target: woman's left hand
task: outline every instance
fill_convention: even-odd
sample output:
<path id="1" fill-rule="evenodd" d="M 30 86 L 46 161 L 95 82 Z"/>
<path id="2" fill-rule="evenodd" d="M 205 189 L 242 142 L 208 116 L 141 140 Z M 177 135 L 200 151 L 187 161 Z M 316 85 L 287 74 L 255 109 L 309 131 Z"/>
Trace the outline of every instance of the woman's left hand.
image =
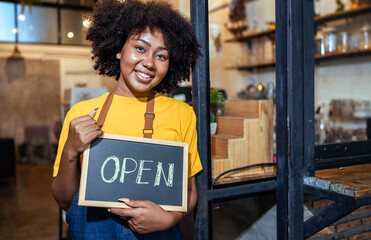
<path id="1" fill-rule="evenodd" d="M 114 214 L 121 216 L 126 217 L 129 225 L 132 230 L 138 233 L 143 234 L 159 231 L 167 230 L 179 222 L 183 215 L 183 212 L 168 212 L 163 209 L 158 205 L 150 201 L 135 200 L 123 199 L 122 201 L 131 208 L 111 208 L 107 210 Z"/>

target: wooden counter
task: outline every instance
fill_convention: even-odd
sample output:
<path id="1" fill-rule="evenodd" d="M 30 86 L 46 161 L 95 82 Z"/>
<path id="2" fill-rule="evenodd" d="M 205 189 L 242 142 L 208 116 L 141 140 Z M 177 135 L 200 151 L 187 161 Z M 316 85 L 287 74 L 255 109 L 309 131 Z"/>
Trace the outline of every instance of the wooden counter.
<path id="1" fill-rule="evenodd" d="M 335 192 L 353 197 L 359 197 L 371 195 L 371 164 L 367 164 L 363 165 L 358 165 L 333 169 L 324 170 L 316 171 L 315 177 L 308 177 L 304 179 L 304 184 Z"/>

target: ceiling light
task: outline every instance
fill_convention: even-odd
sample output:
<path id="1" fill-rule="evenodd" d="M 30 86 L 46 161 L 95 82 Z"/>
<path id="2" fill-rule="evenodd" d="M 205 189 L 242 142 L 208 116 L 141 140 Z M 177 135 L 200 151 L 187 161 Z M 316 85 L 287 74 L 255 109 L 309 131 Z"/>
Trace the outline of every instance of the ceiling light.
<path id="1" fill-rule="evenodd" d="M 86 19 L 87 20 L 82 21 L 84 22 L 82 23 L 85 28 L 88 28 L 90 25 L 90 21 Z"/>
<path id="2" fill-rule="evenodd" d="M 18 20 L 23 21 L 27 18 L 26 17 L 23 13 L 19 14 L 18 19 Z"/>
<path id="3" fill-rule="evenodd" d="M 17 32 L 18 34 L 18 28 L 13 28 L 12 31 L 12 33 L 16 34 Z"/>
<path id="4" fill-rule="evenodd" d="M 72 32 L 68 32 L 67 35 L 68 38 L 73 38 L 74 37 L 74 33 Z"/>

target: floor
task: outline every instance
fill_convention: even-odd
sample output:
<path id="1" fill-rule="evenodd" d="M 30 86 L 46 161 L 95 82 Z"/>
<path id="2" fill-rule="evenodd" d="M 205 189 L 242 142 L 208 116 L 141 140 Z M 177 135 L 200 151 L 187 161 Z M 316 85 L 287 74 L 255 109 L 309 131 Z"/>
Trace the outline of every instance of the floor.
<path id="1" fill-rule="evenodd" d="M 50 190 L 52 177 L 52 167 L 48 165 L 19 165 L 17 168 L 17 176 L 16 181 L 13 179 L 0 179 L 0 239 L 5 239 L 10 240 L 14 239 L 41 240 L 53 240 L 59 238 L 59 208 L 52 195 Z"/>
<path id="2" fill-rule="evenodd" d="M 48 165 L 19 165 L 17 168 L 17 176 L 16 181 L 13 179 L 0 179 L 0 239 L 4 239 L 11 240 L 15 239 L 40 240 L 55 240 L 59 239 L 59 208 L 54 199 L 50 191 L 52 178 L 52 167 Z M 212 221 L 213 229 L 213 240 L 228 240 L 241 239 L 246 234 L 246 230 L 275 204 L 275 195 L 272 193 L 259 196 L 255 196 L 242 199 L 219 203 L 213 205 L 213 217 Z M 191 213 L 181 224 L 184 236 L 186 240 L 193 240 L 193 216 Z"/>

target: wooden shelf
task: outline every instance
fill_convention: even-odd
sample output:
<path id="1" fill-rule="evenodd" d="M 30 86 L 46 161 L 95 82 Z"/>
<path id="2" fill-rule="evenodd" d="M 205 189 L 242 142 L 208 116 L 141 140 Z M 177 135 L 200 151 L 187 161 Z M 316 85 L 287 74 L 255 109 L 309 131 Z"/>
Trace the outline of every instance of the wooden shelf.
<path id="1" fill-rule="evenodd" d="M 371 5 L 365 5 L 358 8 L 354 9 L 339 11 L 334 13 L 318 16 L 314 18 L 315 23 L 318 24 L 330 21 L 332 21 L 340 19 L 349 17 L 353 17 L 357 15 L 368 13 L 371 13 Z"/>
<path id="2" fill-rule="evenodd" d="M 371 55 L 371 49 L 362 50 L 356 49 L 352 50 L 350 50 L 346 52 L 340 52 L 330 53 L 323 55 L 315 55 L 315 63 L 319 64 L 318 63 L 330 60 L 334 60 L 350 58 L 354 57 L 367 56 Z M 271 62 L 252 64 L 240 66 L 229 66 L 224 69 L 229 70 L 239 70 L 244 71 L 242 70 L 249 71 L 273 67 L 275 67 L 275 61 L 271 61 Z"/>
<path id="3" fill-rule="evenodd" d="M 275 61 L 270 61 L 272 62 L 259 63 L 246 65 L 240 66 L 231 66 L 224 68 L 227 70 L 235 70 L 246 71 L 250 71 L 260 69 L 275 67 Z"/>
<path id="4" fill-rule="evenodd" d="M 267 37 L 271 36 L 275 34 L 275 30 L 273 29 L 274 30 L 268 29 L 270 30 L 267 30 L 245 34 L 237 38 L 236 38 L 225 40 L 225 42 L 239 42 L 250 41 L 250 40 L 259 38 L 267 36 Z"/>
<path id="5" fill-rule="evenodd" d="M 320 24 L 325 22 L 332 21 L 345 18 L 352 17 L 362 14 L 371 13 L 371 5 L 365 5 L 358 8 L 349 10 L 345 10 L 336 12 L 329 14 L 318 16 L 313 19 L 316 24 Z M 275 29 L 271 29 L 267 30 L 261 31 L 245 34 L 239 37 L 225 40 L 225 42 L 239 42 L 250 41 L 253 39 L 261 38 L 266 36 L 269 37 L 273 36 L 275 33 Z"/>
<path id="6" fill-rule="evenodd" d="M 353 197 L 358 197 L 367 196 L 371 195 L 371 178 L 370 174 L 371 168 L 371 164 L 367 164 L 365 165 L 359 165 L 346 167 L 342 167 L 337 169 L 333 169 L 316 171 L 315 177 L 309 177 L 304 180 L 304 183 L 307 185 L 320 188 L 326 190 L 336 192 L 340 194 L 347 195 Z"/>
<path id="7" fill-rule="evenodd" d="M 352 49 L 354 50 L 349 50 L 346 52 L 342 52 L 328 53 L 324 55 L 315 55 L 315 59 L 316 63 L 317 63 L 328 60 L 343 59 L 347 58 L 364 56 L 371 55 L 371 49 L 359 50 L 361 49 Z"/>
<path id="8" fill-rule="evenodd" d="M 276 167 L 274 167 L 274 171 L 272 171 L 264 173 L 258 173 L 254 174 L 248 173 L 237 176 L 232 176 L 226 175 L 226 176 L 219 179 L 215 184 L 215 186 L 225 184 L 229 184 L 248 181 L 262 180 L 267 179 L 271 179 L 276 177 Z"/>

